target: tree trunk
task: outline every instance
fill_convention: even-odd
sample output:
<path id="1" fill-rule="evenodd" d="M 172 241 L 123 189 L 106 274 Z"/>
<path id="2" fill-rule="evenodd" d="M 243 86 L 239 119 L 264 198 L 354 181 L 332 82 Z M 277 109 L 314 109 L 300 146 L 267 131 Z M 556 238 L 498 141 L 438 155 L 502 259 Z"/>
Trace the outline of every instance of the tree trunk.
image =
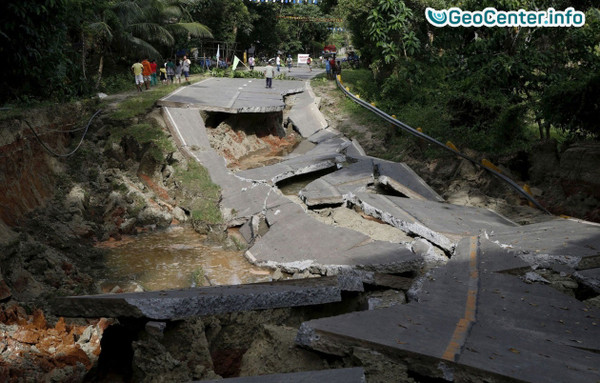
<path id="1" fill-rule="evenodd" d="M 535 120 L 538 125 L 539 132 L 540 136 L 540 140 L 544 141 L 544 132 L 542 123 L 540 119 L 539 118 Z"/>
<path id="2" fill-rule="evenodd" d="M 98 77 L 97 79 L 95 88 L 97 89 L 99 88 L 102 77 L 103 67 L 103 53 L 100 58 L 99 66 L 98 71 Z"/>
<path id="3" fill-rule="evenodd" d="M 83 30 L 81 31 L 82 49 L 81 63 L 82 69 L 82 75 L 84 80 L 86 80 L 86 53 L 85 36 Z"/>

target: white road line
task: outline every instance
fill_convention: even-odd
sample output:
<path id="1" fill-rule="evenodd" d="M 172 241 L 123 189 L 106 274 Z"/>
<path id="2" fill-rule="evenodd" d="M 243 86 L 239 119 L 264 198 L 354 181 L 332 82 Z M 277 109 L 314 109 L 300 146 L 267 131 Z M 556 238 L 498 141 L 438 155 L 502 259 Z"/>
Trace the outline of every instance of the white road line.
<path id="1" fill-rule="evenodd" d="M 167 113 L 170 121 L 180 139 L 183 146 L 187 146 L 187 144 L 180 131 L 170 111 L 168 107 L 167 106 L 166 111 Z"/>

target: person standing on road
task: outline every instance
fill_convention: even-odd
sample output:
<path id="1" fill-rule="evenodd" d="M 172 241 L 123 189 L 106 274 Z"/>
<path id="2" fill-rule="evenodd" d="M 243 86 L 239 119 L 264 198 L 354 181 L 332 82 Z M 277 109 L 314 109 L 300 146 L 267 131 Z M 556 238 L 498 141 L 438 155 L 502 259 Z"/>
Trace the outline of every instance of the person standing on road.
<path id="1" fill-rule="evenodd" d="M 332 56 L 329 61 L 330 67 L 331 79 L 335 79 L 336 73 L 337 73 L 336 66 L 335 58 L 336 57 Z"/>
<path id="2" fill-rule="evenodd" d="M 151 86 L 153 86 L 157 85 L 157 64 L 155 60 L 154 59 L 150 61 L 151 71 Z"/>
<path id="3" fill-rule="evenodd" d="M 291 70 L 293 62 L 291 55 L 288 55 L 287 60 L 286 58 L 286 63 L 288 67 L 288 72 L 291 72 Z"/>
<path id="4" fill-rule="evenodd" d="M 325 60 L 325 66 L 327 79 L 331 79 L 331 69 L 330 62 L 329 60 Z"/>
<path id="5" fill-rule="evenodd" d="M 142 74 L 143 70 L 143 66 L 140 62 L 140 60 L 138 60 L 132 65 L 131 69 L 134 75 L 136 85 L 139 92 L 142 92 L 142 88 L 141 86 L 144 82 L 143 76 Z"/>
<path id="6" fill-rule="evenodd" d="M 191 61 L 185 56 L 183 57 L 182 67 L 182 71 L 188 84 L 190 83 L 189 76 Z"/>
<path id="7" fill-rule="evenodd" d="M 307 64 L 310 72 L 311 71 L 312 71 L 311 65 L 312 61 L 311 57 L 309 56 L 307 59 Z"/>
<path id="8" fill-rule="evenodd" d="M 181 83 L 182 65 L 181 61 L 179 60 L 178 59 L 175 68 L 175 77 L 178 81 L 179 85 Z"/>
<path id="9" fill-rule="evenodd" d="M 272 61 L 271 59 L 268 63 L 266 68 L 265 69 L 264 73 L 266 80 L 266 88 L 272 88 L 272 80 L 274 76 L 274 69 L 272 65 Z"/>
<path id="10" fill-rule="evenodd" d="M 149 63 L 148 59 L 144 59 L 141 63 L 143 66 L 143 73 L 142 71 L 145 86 L 147 90 L 149 90 L 151 78 L 151 74 L 152 74 L 150 62 Z"/>
<path id="11" fill-rule="evenodd" d="M 255 61 L 253 56 L 250 56 L 248 60 L 249 66 L 250 67 L 250 71 L 254 71 Z"/>
<path id="12" fill-rule="evenodd" d="M 281 60 L 280 55 L 277 55 L 276 60 L 277 71 L 279 74 L 281 65 Z"/>
<path id="13" fill-rule="evenodd" d="M 167 74 L 167 83 L 173 84 L 174 82 L 175 70 L 175 66 L 172 60 L 171 61 L 170 57 L 165 65 Z"/>

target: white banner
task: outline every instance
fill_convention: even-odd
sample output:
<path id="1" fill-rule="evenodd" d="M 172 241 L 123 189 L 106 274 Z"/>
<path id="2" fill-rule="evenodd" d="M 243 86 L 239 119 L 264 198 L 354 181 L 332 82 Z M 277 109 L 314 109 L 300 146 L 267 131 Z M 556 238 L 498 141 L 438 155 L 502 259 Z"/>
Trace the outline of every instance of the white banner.
<path id="1" fill-rule="evenodd" d="M 306 64 L 309 56 L 309 54 L 298 54 L 297 64 Z"/>

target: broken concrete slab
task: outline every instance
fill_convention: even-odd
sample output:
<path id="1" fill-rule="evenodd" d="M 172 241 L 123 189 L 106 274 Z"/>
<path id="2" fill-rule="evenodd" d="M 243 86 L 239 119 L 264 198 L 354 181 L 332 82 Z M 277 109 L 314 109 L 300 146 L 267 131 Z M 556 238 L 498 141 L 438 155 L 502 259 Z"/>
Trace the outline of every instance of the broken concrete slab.
<path id="1" fill-rule="evenodd" d="M 243 377 L 231 378 L 219 380 L 205 380 L 201 382 L 247 383 L 312 383 L 316 382 L 339 383 L 365 383 L 364 371 L 362 367 L 356 367 L 354 368 L 336 369 L 316 371 L 311 371 L 291 373 Z"/>
<path id="2" fill-rule="evenodd" d="M 308 184 L 304 189 L 300 191 L 299 196 L 307 206 L 314 206 L 326 204 L 340 204 L 344 202 L 344 196 L 351 192 L 363 189 L 368 185 L 373 183 L 373 173 L 374 169 L 372 160 L 368 159 L 359 161 L 342 168 L 342 169 L 324 176 Z"/>
<path id="3" fill-rule="evenodd" d="M 295 96 L 288 117 L 295 129 L 299 132 L 302 137 L 307 138 L 328 127 L 328 124 L 324 117 L 320 112 L 318 107 L 315 103 L 315 98 L 311 91 L 306 91 Z M 306 85 L 310 88 L 310 84 Z"/>
<path id="4" fill-rule="evenodd" d="M 388 287 L 393 289 L 406 291 L 410 289 L 413 283 L 414 279 L 390 274 L 375 273 L 373 283 L 376 286 Z"/>
<path id="5" fill-rule="evenodd" d="M 320 142 L 312 149 L 304 155 L 316 156 L 324 154 L 338 153 L 343 154 L 347 148 L 351 145 L 351 141 L 344 137 L 334 137 L 327 139 Z"/>
<path id="6" fill-rule="evenodd" d="M 510 228 L 487 230 L 489 239 L 507 248 L 514 249 L 525 260 L 531 265 L 547 268 L 552 268 L 558 265 L 566 266 L 567 268 L 581 270 L 600 267 L 600 226 L 596 224 L 566 219 L 556 219 L 551 221 L 523 226 L 511 229 Z"/>
<path id="7" fill-rule="evenodd" d="M 333 152 L 316 155 L 307 154 L 294 157 L 272 165 L 237 172 L 235 176 L 255 182 L 265 182 L 273 185 L 279 182 L 292 177 L 319 171 L 337 166 L 337 164 L 345 161 L 345 157 L 338 153 Z"/>
<path id="8" fill-rule="evenodd" d="M 337 138 L 342 136 L 342 133 L 335 129 L 330 127 L 329 127 L 315 133 L 306 139 L 309 141 L 313 143 L 318 144 L 322 142 L 333 138 Z"/>
<path id="9" fill-rule="evenodd" d="M 197 108 L 201 110 L 234 113 L 262 113 L 282 111 L 285 107 L 284 96 L 290 94 L 303 92 L 305 88 L 304 82 L 288 80 L 274 80 L 272 89 L 265 89 L 264 80 L 256 79 L 209 78 L 195 84 L 180 88 L 157 102 L 158 105 L 177 108 Z"/>
<path id="10" fill-rule="evenodd" d="M 398 163 L 380 160 L 374 160 L 378 176 L 376 181 L 393 189 L 409 198 L 442 202 L 445 200 L 439 195 L 420 177 L 405 163 Z"/>
<path id="11" fill-rule="evenodd" d="M 180 319 L 206 315 L 213 315 L 234 312 L 275 308 L 313 305 L 341 301 L 341 290 L 337 277 L 316 278 L 227 286 L 217 286 L 187 289 L 137 293 L 109 294 L 90 296 L 77 296 L 58 298 L 54 301 L 53 312 L 57 315 L 71 317 L 123 317 L 146 318 L 159 321 Z"/>
<path id="12" fill-rule="evenodd" d="M 471 381 L 474 375 L 482 380 L 511 379 L 530 382 L 577 381 L 596 381 L 598 376 L 600 338 L 599 311 L 587 307 L 581 302 L 546 285 L 526 284 L 518 276 L 501 273 L 488 269 L 489 265 L 506 263 L 496 261 L 505 256 L 514 259 L 509 251 L 488 241 L 482 240 L 485 252 L 476 236 L 465 239 L 458 244 L 454 256 L 445 267 L 434 270 L 425 280 L 417 301 L 372 312 L 361 312 L 304 322 L 297 335 L 297 343 L 315 350 L 336 355 L 346 355 L 355 347 L 366 347 L 407 364 L 408 369 L 430 376 L 460 382 Z M 552 367 L 541 369 L 532 367 L 540 365 Z"/>
<path id="13" fill-rule="evenodd" d="M 306 205 L 310 207 L 325 205 L 340 205 L 344 203 L 344 197 L 336 186 L 332 185 L 322 178 L 320 178 L 312 182 L 299 192 L 299 196 Z"/>
<path id="14" fill-rule="evenodd" d="M 254 245 L 245 254 L 251 263 L 272 268 L 280 268 L 289 273 L 300 272 L 307 270 L 324 275 L 334 275 L 350 270 L 359 270 L 364 282 L 372 279 L 373 272 L 398 273 L 418 270 L 422 265 L 422 258 L 411 251 L 408 245 L 379 241 L 373 241 L 367 236 L 352 230 L 331 226 L 320 222 L 306 215 L 299 205 L 289 204 L 280 206 L 267 214 L 267 221 L 271 226 L 269 232 L 256 241 Z"/>
<path id="15" fill-rule="evenodd" d="M 495 212 L 482 208 L 453 205 L 444 203 L 365 193 L 358 193 L 349 198 L 350 202 L 359 207 L 367 214 L 379 219 L 410 234 L 424 238 L 445 250 L 451 252 L 458 241 L 464 237 L 479 233 L 482 229 L 491 230 L 518 226 L 516 224 Z"/>
<path id="16" fill-rule="evenodd" d="M 353 139 L 352 139 L 351 144 L 347 149 L 346 151 L 346 155 L 351 158 L 356 160 L 360 160 L 367 156 L 365 151 L 359 143 L 359 142 Z"/>
<path id="17" fill-rule="evenodd" d="M 573 274 L 575 280 L 596 292 L 600 294 L 600 268 L 594 268 L 596 269 L 582 270 L 578 271 Z"/>

